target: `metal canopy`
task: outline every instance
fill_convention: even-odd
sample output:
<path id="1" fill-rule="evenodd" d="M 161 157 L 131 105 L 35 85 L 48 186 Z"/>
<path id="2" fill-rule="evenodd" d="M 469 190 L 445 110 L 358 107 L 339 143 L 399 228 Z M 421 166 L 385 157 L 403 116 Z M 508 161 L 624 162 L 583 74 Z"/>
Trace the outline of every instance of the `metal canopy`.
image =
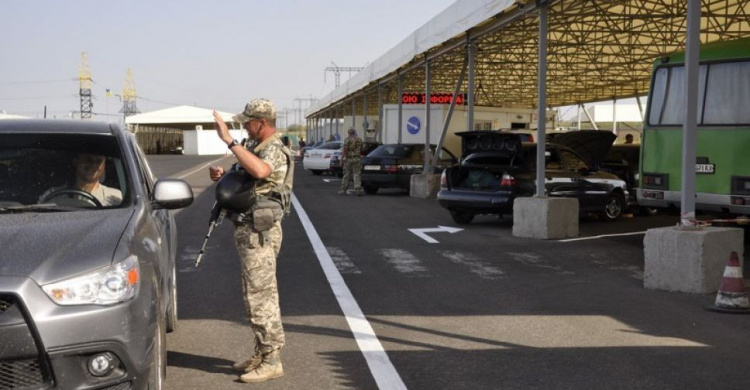
<path id="1" fill-rule="evenodd" d="M 652 63 L 658 57 L 684 50 L 687 12 L 687 0 L 549 0 L 548 5 L 548 60 L 546 106 L 558 106 L 640 96 L 648 93 Z M 425 59 L 431 60 L 431 91 L 448 92 L 454 90 L 466 55 L 468 41 L 476 44 L 474 100 L 477 106 L 513 106 L 536 107 L 538 103 L 537 88 L 539 15 L 535 0 L 516 2 L 488 20 L 416 56 L 406 65 L 323 107 L 317 107 L 308 113 L 309 117 L 325 116 L 329 107 L 352 104 L 351 98 L 361 101 L 363 94 L 368 94 L 368 101 L 376 101 L 380 83 L 384 103 L 398 103 L 397 72 L 401 74 L 404 92 L 425 91 Z M 700 42 L 704 43 L 750 37 L 750 0 L 702 0 Z M 369 105 L 366 115 L 377 115 L 378 107 Z M 355 103 L 359 114 L 363 104 Z M 468 81 L 464 80 L 462 89 L 466 90 Z"/>

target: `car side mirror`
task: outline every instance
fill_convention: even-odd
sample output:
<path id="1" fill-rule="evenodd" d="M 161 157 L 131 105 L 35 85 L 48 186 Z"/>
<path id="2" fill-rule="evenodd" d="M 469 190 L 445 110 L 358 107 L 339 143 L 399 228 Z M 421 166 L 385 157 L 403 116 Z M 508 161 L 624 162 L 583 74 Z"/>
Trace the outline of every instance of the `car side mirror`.
<path id="1" fill-rule="evenodd" d="M 153 201 L 155 206 L 162 209 L 177 209 L 186 207 L 193 203 L 194 196 L 191 188 L 184 180 L 165 178 L 157 181 L 154 188 L 154 197 Z"/>

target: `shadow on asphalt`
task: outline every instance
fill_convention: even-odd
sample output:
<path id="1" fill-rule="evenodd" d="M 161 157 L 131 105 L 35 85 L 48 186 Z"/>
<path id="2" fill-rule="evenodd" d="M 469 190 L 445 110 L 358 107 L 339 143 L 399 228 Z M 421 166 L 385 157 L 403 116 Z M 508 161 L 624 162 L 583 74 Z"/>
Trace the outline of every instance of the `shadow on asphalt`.
<path id="1" fill-rule="evenodd" d="M 170 366 L 174 366 L 183 368 L 187 368 L 212 373 L 235 375 L 238 373 L 232 369 L 234 362 L 230 360 L 191 354 L 173 351 L 168 351 L 167 359 Z"/>

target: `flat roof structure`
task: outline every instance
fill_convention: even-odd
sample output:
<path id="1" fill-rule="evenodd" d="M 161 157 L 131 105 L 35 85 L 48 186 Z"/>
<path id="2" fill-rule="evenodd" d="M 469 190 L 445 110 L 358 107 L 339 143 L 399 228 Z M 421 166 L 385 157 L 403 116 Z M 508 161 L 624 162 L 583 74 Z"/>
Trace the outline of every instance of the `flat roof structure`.
<path id="1" fill-rule="evenodd" d="M 464 94 L 473 84 L 473 104 L 479 106 L 538 106 L 539 7 L 546 3 L 548 17 L 547 50 L 546 106 L 559 106 L 647 95 L 653 61 L 661 56 L 685 50 L 688 0 L 459 0 L 328 95 L 319 100 L 307 113 L 308 119 L 339 118 L 355 110 L 358 114 L 377 115 L 379 108 L 375 102 L 395 103 L 399 101 L 398 79 L 404 92 L 424 92 L 426 88 L 425 65 L 429 60 L 431 92 L 453 92 L 466 62 L 471 64 L 459 90 Z M 700 43 L 705 43 L 750 37 L 750 0 L 701 0 Z"/>

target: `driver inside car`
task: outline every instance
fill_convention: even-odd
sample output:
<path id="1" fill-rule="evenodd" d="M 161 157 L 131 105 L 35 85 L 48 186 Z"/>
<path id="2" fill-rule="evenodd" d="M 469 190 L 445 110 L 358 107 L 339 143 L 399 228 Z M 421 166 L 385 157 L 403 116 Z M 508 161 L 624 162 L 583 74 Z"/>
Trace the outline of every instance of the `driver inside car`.
<path id="1" fill-rule="evenodd" d="M 73 199 L 95 205 L 98 207 L 104 207 L 118 205 L 122 202 L 122 192 L 118 189 L 109 187 L 99 182 L 105 173 L 106 157 L 101 155 L 81 153 L 76 155 L 73 159 L 73 164 L 75 172 L 75 177 L 74 182 L 66 185 L 51 188 L 41 195 L 39 199 L 39 203 L 46 203 L 51 201 L 57 203 L 67 203 L 64 199 Z"/>

